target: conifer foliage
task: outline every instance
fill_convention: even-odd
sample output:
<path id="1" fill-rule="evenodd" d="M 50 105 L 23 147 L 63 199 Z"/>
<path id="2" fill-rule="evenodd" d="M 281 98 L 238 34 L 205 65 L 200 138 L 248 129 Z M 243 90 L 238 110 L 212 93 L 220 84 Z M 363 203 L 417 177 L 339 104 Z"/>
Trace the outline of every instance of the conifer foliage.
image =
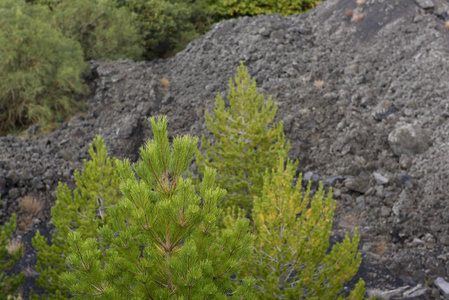
<path id="1" fill-rule="evenodd" d="M 13 214 L 9 222 L 0 227 L 0 299 L 8 299 L 8 297 L 14 300 L 13 296 L 17 289 L 25 280 L 25 273 L 23 272 L 17 275 L 12 275 L 8 277 L 3 271 L 12 267 L 22 255 L 22 245 L 15 249 L 10 249 L 12 248 L 7 246 L 10 245 L 11 238 L 16 228 L 16 216 L 17 215 Z"/>
<path id="2" fill-rule="evenodd" d="M 304 194 L 301 190 L 302 175 L 300 176 L 295 186 L 291 186 L 295 175 L 297 164 L 289 160 L 284 168 L 284 158 L 280 157 L 277 166 L 270 171 L 265 171 L 262 195 L 254 199 L 253 218 L 256 231 L 255 252 L 245 265 L 244 272 L 256 278 L 257 295 L 259 299 L 344 299 L 344 294 L 340 295 L 344 283 L 352 279 L 361 263 L 361 256 L 356 252 L 360 237 L 356 230 L 351 240 L 347 234 L 343 241 L 334 245 L 328 254 L 329 241 L 336 202 L 332 198 L 332 190 L 326 195 L 321 185 L 316 193 L 312 198 L 310 188 L 310 182 Z M 350 300 L 363 299 L 365 293 L 363 280 L 361 279 L 349 296 Z"/>
<path id="3" fill-rule="evenodd" d="M 114 163 L 107 155 L 107 151 L 103 140 L 98 136 L 90 146 L 89 153 L 92 159 L 84 162 L 85 168 L 82 173 L 75 171 L 76 189 L 72 192 L 66 184 L 59 183 L 56 193 L 57 198 L 56 203 L 52 210 L 52 221 L 56 228 L 51 245 L 47 245 L 47 239 L 38 232 L 32 241 L 34 248 L 38 251 L 36 269 L 40 275 L 35 281 L 38 285 L 47 289 L 49 299 L 66 299 L 69 295 L 69 290 L 60 279 L 60 275 L 67 270 L 65 260 L 69 252 L 68 235 L 75 230 L 85 237 L 99 237 L 98 229 L 107 222 L 107 216 L 106 209 L 118 202 L 120 192 L 119 187 L 120 183 L 118 171 Z M 31 294 L 33 298 L 38 298 L 35 294 Z"/>
<path id="4" fill-rule="evenodd" d="M 220 187 L 227 189 L 228 193 L 224 206 L 229 207 L 237 206 L 251 211 L 253 195 L 259 195 L 263 184 L 263 175 L 266 168 L 270 169 L 276 165 L 279 151 L 289 152 L 289 144 L 285 140 L 282 122 L 273 124 L 277 109 L 277 105 L 271 98 L 265 99 L 263 95 L 258 93 L 255 80 L 250 77 L 246 68 L 241 63 L 233 82 L 230 78 L 228 94 L 229 107 L 226 107 L 224 100 L 219 93 L 216 99 L 212 117 L 206 110 L 205 119 L 207 129 L 213 134 L 216 141 L 212 142 L 203 136 L 202 145 L 205 149 L 205 156 L 198 151 L 196 157 L 200 173 L 204 174 L 206 166 L 215 168 L 218 172 L 217 182 Z"/>
<path id="5" fill-rule="evenodd" d="M 72 253 L 68 256 L 67 263 L 73 271 L 64 274 L 62 278 L 70 287 L 72 294 L 79 299 L 96 296 L 101 299 L 226 299 L 226 295 L 233 292 L 234 297 L 248 300 L 253 282 L 249 281 L 232 291 L 230 276 L 237 271 L 241 263 L 251 250 L 250 245 L 254 239 L 248 232 L 248 220 L 238 220 L 233 230 L 219 229 L 216 225 L 221 213 L 217 205 L 224 195 L 226 191 L 215 186 L 215 171 L 210 168 L 205 169 L 204 177 L 197 193 L 191 180 L 183 178 L 196 150 L 197 139 L 189 136 L 175 137 L 171 147 L 168 138 L 166 117 L 162 118 L 150 118 L 154 135 L 154 139 L 147 142 L 140 150 L 141 160 L 137 163 L 132 165 L 126 160 L 119 162 L 118 167 L 122 181 L 121 190 L 124 196 L 115 207 L 108 209 L 109 222 L 100 231 L 102 239 L 85 239 L 77 232 L 70 234 L 70 241 Z M 108 249 L 103 253 L 102 249 L 101 244 L 108 244 Z"/>

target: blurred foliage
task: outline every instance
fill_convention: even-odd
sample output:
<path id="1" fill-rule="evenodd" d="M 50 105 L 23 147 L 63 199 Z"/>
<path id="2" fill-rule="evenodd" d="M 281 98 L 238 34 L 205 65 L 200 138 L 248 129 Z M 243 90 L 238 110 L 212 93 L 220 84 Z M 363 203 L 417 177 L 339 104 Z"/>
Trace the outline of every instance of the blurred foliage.
<path id="1" fill-rule="evenodd" d="M 40 7 L 26 4 L 24 0 L 2 0 L 0 4 L 0 132 L 3 133 L 21 129 L 38 122 L 43 126 L 55 121 L 62 121 L 77 106 L 73 98 L 73 93 L 80 93 L 85 90 L 81 76 L 86 70 L 87 65 L 83 59 L 82 50 L 78 43 L 65 37 L 55 28 L 49 11 Z"/>
<path id="2" fill-rule="evenodd" d="M 145 49 L 145 53 L 144 58 L 148 60 L 163 57 L 167 57 L 176 53 L 183 49 L 188 43 L 197 38 L 209 28 L 211 11 L 204 1 L 193 1 L 189 2 L 185 1 L 147 0 L 116 0 L 117 5 L 125 7 L 137 15 L 140 32 L 143 37 L 143 42 Z"/>
<path id="3" fill-rule="evenodd" d="M 141 38 L 136 27 L 136 23 L 135 16 L 123 8 L 117 8 L 116 4 L 112 1 L 92 0 L 78 0 L 76 1 L 64 1 L 53 8 L 56 23 L 64 35 L 79 42 L 84 50 L 84 55 L 86 60 L 105 58 L 110 59 L 129 58 L 135 60 L 141 60 L 143 49 L 140 43 Z"/>
<path id="4" fill-rule="evenodd" d="M 297 13 L 301 13 L 310 9 L 319 4 L 323 0 L 206 0 L 220 18 L 224 19 L 235 18 L 241 16 L 252 16 L 262 14 L 269 14 L 278 13 L 283 16 L 288 16 Z"/>
<path id="5" fill-rule="evenodd" d="M 44 5 L 49 7 L 52 12 L 53 10 L 57 5 L 63 1 L 64 0 L 26 0 L 27 3 L 36 4 Z"/>

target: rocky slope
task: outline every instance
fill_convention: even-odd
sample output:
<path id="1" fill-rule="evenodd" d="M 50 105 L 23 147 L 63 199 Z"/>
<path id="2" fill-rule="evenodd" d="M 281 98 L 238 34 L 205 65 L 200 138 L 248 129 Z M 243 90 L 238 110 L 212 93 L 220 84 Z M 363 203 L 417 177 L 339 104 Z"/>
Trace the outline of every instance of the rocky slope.
<path id="1" fill-rule="evenodd" d="M 86 103 L 87 113 L 73 118 L 59 129 L 46 136 L 33 136 L 33 127 L 28 130 L 29 138 L 7 137 L 0 138 L 0 192 L 6 208 L 0 211 L 2 223 L 14 212 L 20 213 L 18 203 L 21 198 L 32 195 L 46 202 L 45 213 L 38 216 L 19 233 L 27 244 L 37 228 L 44 231 L 50 230 L 48 211 L 55 199 L 54 192 L 58 181 L 73 183 L 73 170 L 82 168 L 82 160 L 88 157 L 88 145 L 97 134 L 104 138 L 110 154 L 122 158 L 138 159 L 138 149 L 151 135 L 147 117 L 158 114 L 168 114 L 170 134 L 205 134 L 204 110 L 212 110 L 216 93 L 226 94 L 228 81 L 242 61 L 256 79 L 260 91 L 278 101 L 278 120 L 283 120 L 286 134 L 291 143 L 290 157 L 300 160 L 300 171 L 305 174 L 305 178 L 332 186 L 338 203 L 335 219 L 335 239 L 356 227 L 362 235 L 361 251 L 365 257 L 361 273 L 370 288 L 378 287 L 387 288 L 430 282 L 438 276 L 449 279 L 447 263 L 449 256 L 449 131 L 449 31 L 444 22 L 449 21 L 449 2 L 442 0 L 327 0 L 310 12 L 285 18 L 275 15 L 225 21 L 217 24 L 207 33 L 173 58 L 150 62 L 116 61 L 92 61 L 92 67 L 95 77 L 90 84 L 92 92 Z M 33 248 L 29 245 L 21 266 L 32 266 L 34 262 Z M 427 297 L 437 297 L 438 291 L 427 289 Z M 28 281 L 31 286 L 34 274 L 30 267 Z M 169 85 L 160 83 L 162 78 L 168 79 Z"/>

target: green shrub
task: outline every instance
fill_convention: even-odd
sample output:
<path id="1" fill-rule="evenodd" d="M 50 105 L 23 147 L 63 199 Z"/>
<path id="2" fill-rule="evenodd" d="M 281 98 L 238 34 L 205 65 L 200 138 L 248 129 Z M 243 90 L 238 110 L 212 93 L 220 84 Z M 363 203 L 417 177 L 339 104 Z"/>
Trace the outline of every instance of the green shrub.
<path id="1" fill-rule="evenodd" d="M 43 5 L 47 6 L 52 12 L 53 10 L 57 5 L 63 1 L 64 0 L 26 0 L 27 3 Z"/>
<path id="2" fill-rule="evenodd" d="M 85 294 L 103 299 L 227 299 L 226 295 L 232 292 L 230 276 L 238 270 L 242 261 L 250 252 L 253 238 L 248 232 L 248 220 L 238 220 L 233 230 L 218 229 L 216 225 L 221 213 L 217 205 L 224 195 L 226 191 L 215 186 L 215 170 L 208 168 L 205 173 L 204 178 L 197 193 L 190 179 L 182 178 L 186 171 L 196 150 L 197 139 L 187 136 L 174 138 L 172 147 L 169 143 L 166 118 L 150 119 L 155 140 L 148 141 L 140 150 L 141 160 L 133 166 L 126 160 L 119 163 L 118 167 L 122 181 L 121 190 L 124 196 L 117 205 L 108 210 L 109 222 L 100 230 L 102 239 L 84 239 L 77 231 L 69 236 L 72 253 L 68 256 L 67 263 L 73 271 L 64 274 L 61 279 L 69 286 L 76 299 L 83 299 Z M 233 299 L 250 299 L 252 280 L 234 290 Z M 101 244 L 108 244 L 108 249 L 103 253 Z M 136 179 L 136 173 L 140 179 Z"/>
<path id="3" fill-rule="evenodd" d="M 181 50 L 190 42 L 198 37 L 209 29 L 213 12 L 205 0 L 194 0 L 186 2 L 182 0 L 112 0 L 108 1 L 94 0 L 82 0 L 89 2 L 88 8 L 82 3 L 76 1 L 58 0 L 32 0 L 31 3 L 47 6 L 58 15 L 61 8 L 70 7 L 69 11 L 63 15 L 60 19 L 68 18 L 69 30 L 64 24 L 63 31 L 79 40 L 85 50 L 87 59 L 96 58 L 109 58 L 114 59 L 126 56 L 136 60 L 142 58 L 149 60 L 162 57 L 168 57 Z M 107 7 L 108 14 L 104 13 L 99 21 L 97 10 L 101 7 Z M 96 43 L 96 39 L 109 50 L 102 49 L 92 50 Z M 121 25 L 113 23 L 117 18 L 125 20 Z M 116 47 L 125 44 L 129 49 L 123 51 Z M 128 25 L 128 28 L 122 28 L 117 32 L 117 28 L 112 28 L 111 24 L 117 27 Z M 123 8 L 131 13 L 133 20 L 129 20 L 129 13 L 124 13 Z M 109 34 L 104 34 L 105 29 L 100 27 L 108 27 Z M 82 10 L 84 17 L 76 16 Z M 136 28 L 139 33 L 138 39 L 135 38 Z M 70 16 L 72 12 L 76 12 L 75 17 Z M 137 45 L 141 46 L 137 52 L 137 47 L 131 48 Z M 77 24 L 85 24 L 85 26 L 77 26 Z M 86 31 L 92 32 L 86 35 Z M 117 11 L 121 12 L 119 16 Z"/>
<path id="4" fill-rule="evenodd" d="M 138 60 L 142 57 L 143 48 L 141 45 L 141 38 L 135 25 L 135 21 L 134 17 L 130 12 L 123 8 L 117 8 L 114 1 L 94 0 L 78 0 L 74 1 L 63 1 L 53 9 L 57 25 L 66 37 L 72 38 L 80 43 L 84 51 L 85 60 L 104 58 L 111 59 L 127 58 Z"/>
<path id="5" fill-rule="evenodd" d="M 202 145 L 205 149 L 205 156 L 198 151 L 196 157 L 200 173 L 204 174 L 206 166 L 216 168 L 218 172 L 217 183 L 222 188 L 227 189 L 228 193 L 223 207 L 232 207 L 236 206 L 250 211 L 252 207 L 252 200 L 255 195 L 260 195 L 263 184 L 263 177 L 265 170 L 273 168 L 277 163 L 279 151 L 289 152 L 289 143 L 285 142 L 282 122 L 273 124 L 277 109 L 276 103 L 269 98 L 265 100 L 263 94 L 258 94 L 255 80 L 251 79 L 242 63 L 234 79 L 235 83 L 230 78 L 228 95 L 229 107 L 227 108 L 223 99 L 220 94 L 216 98 L 214 111 L 212 116 L 206 111 L 205 117 L 206 127 L 214 136 L 215 140 L 213 144 L 203 136 Z"/>
<path id="6" fill-rule="evenodd" d="M 38 251 L 36 269 L 40 275 L 36 280 L 37 285 L 46 288 L 48 294 L 47 299 L 66 299 L 69 295 L 69 288 L 62 283 L 59 276 L 67 270 L 65 260 L 69 250 L 68 237 L 71 232 L 75 230 L 85 237 L 99 237 L 97 230 L 107 222 L 105 209 L 117 203 L 119 196 L 119 180 L 118 171 L 108 156 L 102 137 L 97 137 L 94 141 L 95 149 L 91 143 L 89 151 L 92 160 L 84 162 L 85 168 L 82 174 L 75 170 L 76 189 L 72 192 L 66 185 L 60 183 L 56 192 L 57 199 L 55 205 L 52 209 L 52 222 L 56 228 L 51 245 L 48 245 L 47 240 L 38 231 L 32 241 L 34 248 Z M 36 295 L 32 294 L 32 299 L 40 299 Z"/>
<path id="7" fill-rule="evenodd" d="M 73 93 L 81 93 L 84 89 L 81 77 L 87 66 L 84 62 L 81 47 L 75 42 L 66 38 L 47 21 L 51 19 L 49 11 L 41 7 L 26 4 L 24 0 L 1 0 L 0 5 L 0 134 L 23 128 L 37 122 L 41 122 L 44 125 L 54 121 L 60 121 L 76 107 L 72 97 Z"/>
<path id="8" fill-rule="evenodd" d="M 187 2 L 183 1 L 151 0 L 127 0 L 125 1 L 120 1 L 118 5 L 123 5 L 136 14 L 140 25 L 140 31 L 143 36 L 145 51 L 145 59 L 150 60 L 159 57 L 167 57 L 181 50 L 190 42 L 195 39 L 208 28 L 207 19 L 210 12 L 204 2 L 200 1 L 191 1 Z"/>
<path id="9" fill-rule="evenodd" d="M 25 279 L 25 273 L 23 272 L 17 275 L 12 275 L 8 278 L 4 272 L 4 270 L 12 268 L 17 261 L 23 254 L 23 250 L 22 245 L 16 244 L 18 245 L 11 244 L 11 238 L 16 228 L 16 216 L 17 215 L 13 214 L 8 223 L 7 223 L 0 227 L 0 299 L 8 299 L 9 296 L 14 299 L 14 295 L 17 289 L 20 285 L 24 283 Z"/>
<path id="10" fill-rule="evenodd" d="M 278 13 L 283 16 L 288 16 L 296 13 L 300 13 L 308 10 L 319 4 L 323 0 L 249 0 L 206 0 L 213 7 L 215 11 L 220 17 L 225 19 L 242 16 L 252 16 L 262 14 L 269 14 Z"/>
<path id="11" fill-rule="evenodd" d="M 315 195 L 311 197 L 310 182 L 304 194 L 301 190 L 302 175 L 297 181 L 296 185 L 292 186 L 294 176 L 297 169 L 297 163 L 288 160 L 284 168 L 285 155 L 281 155 L 277 165 L 271 172 L 265 171 L 263 190 L 260 197 L 255 196 L 253 214 L 256 237 L 254 255 L 250 257 L 243 269 L 245 274 L 256 277 L 257 297 L 261 299 L 342 299 L 344 294 L 340 295 L 344 283 L 350 280 L 356 273 L 361 262 L 360 254 L 356 254 L 360 237 L 356 230 L 351 241 L 347 234 L 343 242 L 333 245 L 332 250 L 327 255 L 336 201 L 332 199 L 332 189 L 326 196 L 321 184 Z M 364 283 L 362 278 L 348 297 L 352 300 L 363 299 L 365 292 Z"/>

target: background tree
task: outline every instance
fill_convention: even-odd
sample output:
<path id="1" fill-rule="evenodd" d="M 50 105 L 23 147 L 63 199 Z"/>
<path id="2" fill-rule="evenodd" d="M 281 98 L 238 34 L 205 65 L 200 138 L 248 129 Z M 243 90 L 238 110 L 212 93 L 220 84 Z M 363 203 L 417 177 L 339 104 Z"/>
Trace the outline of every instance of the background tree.
<path id="1" fill-rule="evenodd" d="M 92 159 L 84 162 L 85 168 L 82 173 L 75 171 L 75 180 L 77 188 L 72 192 L 66 184 L 59 183 L 56 193 L 57 198 L 56 203 L 52 210 L 52 222 L 56 229 L 51 240 L 53 244 L 49 245 L 47 239 L 38 232 L 32 241 L 34 248 L 38 251 L 36 269 L 40 275 L 36 280 L 37 285 L 46 288 L 48 295 L 44 295 L 44 299 L 66 299 L 69 295 L 69 288 L 60 280 L 60 276 L 67 270 L 65 261 L 69 251 L 68 237 L 71 232 L 76 230 L 84 237 L 99 237 L 98 229 L 108 221 L 106 209 L 118 202 L 119 194 L 119 175 L 116 166 L 107 155 L 107 150 L 101 137 L 97 137 L 90 146 L 89 153 Z M 32 293 L 32 299 L 40 298 Z"/>
<path id="2" fill-rule="evenodd" d="M 26 0 L 27 3 L 43 5 L 47 6 L 51 11 L 60 3 L 65 0 Z"/>
<path id="3" fill-rule="evenodd" d="M 336 201 L 332 199 L 332 189 L 326 194 L 321 185 L 312 198 L 310 181 L 305 194 L 301 190 L 302 174 L 295 183 L 293 179 L 297 169 L 297 164 L 288 159 L 284 168 L 286 154 L 281 156 L 276 167 L 269 171 L 265 171 L 263 189 L 260 197 L 256 196 L 254 201 L 253 216 L 257 239 L 254 244 L 254 255 L 250 256 L 244 268 L 244 274 L 256 277 L 257 297 L 261 299 L 343 299 L 345 295 L 341 293 L 343 285 L 355 275 L 361 262 L 361 258 L 357 251 L 360 235 L 355 231 L 352 240 L 346 235 L 343 242 L 333 245 L 332 250 L 328 253 L 331 230 Z M 352 300 L 363 299 L 365 292 L 364 283 L 361 278 L 355 288 L 348 297 Z"/>
<path id="4" fill-rule="evenodd" d="M 64 37 L 49 21 L 51 17 L 50 12 L 42 7 L 26 4 L 24 0 L 1 0 L 0 6 L 0 134 L 14 130 L 18 130 L 38 122 L 43 126 L 55 121 L 61 121 L 77 106 L 72 94 L 85 91 L 81 76 L 86 70 L 87 66 L 84 62 L 81 48 L 78 43 Z"/>
<path id="5" fill-rule="evenodd" d="M 64 35 L 79 42 L 83 49 L 85 60 L 105 58 L 110 59 L 128 58 L 136 60 L 142 59 L 143 49 L 141 42 L 142 37 L 139 33 L 134 15 L 124 8 L 118 8 L 114 1 L 91 0 L 77 0 L 75 1 L 64 1 L 53 7 L 56 23 L 58 27 Z"/>
<path id="6" fill-rule="evenodd" d="M 170 1 L 166 0 L 116 0 L 118 5 L 126 7 L 127 9 L 136 14 L 138 22 L 139 29 L 143 37 L 143 42 L 145 49 L 144 59 L 150 60 L 159 57 L 167 57 L 176 53 L 185 48 L 188 43 L 197 38 L 202 34 L 206 32 L 210 25 L 209 17 L 212 13 L 204 0 L 183 1 L 179 0 Z"/>
<path id="7" fill-rule="evenodd" d="M 216 139 L 212 142 L 203 136 L 202 145 L 205 150 L 205 155 L 197 150 L 196 157 L 200 173 L 204 175 L 207 165 L 218 170 L 217 182 L 220 187 L 227 189 L 228 193 L 223 207 L 240 207 L 251 211 L 253 196 L 260 194 L 263 183 L 263 176 L 266 168 L 271 169 L 277 164 L 279 150 L 289 152 L 289 143 L 285 142 L 282 122 L 273 124 L 277 109 L 276 103 L 272 101 L 271 97 L 266 100 L 263 95 L 258 93 L 255 80 L 250 77 L 246 68 L 241 63 L 233 82 L 230 78 L 227 98 L 229 102 L 229 107 L 225 106 L 225 102 L 219 93 L 216 99 L 212 117 L 206 110 L 205 118 L 206 126 Z"/>
<path id="8" fill-rule="evenodd" d="M 227 0 L 206 0 L 213 7 L 215 12 L 222 18 L 228 19 L 243 16 L 252 16 L 262 14 L 269 14 L 278 13 L 283 16 L 288 16 L 296 13 L 300 13 L 308 10 L 319 4 L 323 0 L 245 0 L 233 1 Z"/>
<path id="9" fill-rule="evenodd" d="M 215 186 L 215 171 L 209 168 L 205 170 L 204 178 L 197 193 L 190 179 L 183 178 L 196 149 L 197 139 L 187 136 L 174 138 L 172 148 L 169 144 L 166 118 L 150 118 L 155 140 L 148 141 L 140 150 L 141 160 L 132 166 L 127 160 L 118 163 L 122 183 L 121 190 L 124 196 L 118 205 L 108 210 L 110 221 L 100 230 L 102 239 L 84 239 L 77 231 L 70 235 L 71 251 L 67 262 L 73 271 L 64 274 L 62 278 L 71 289 L 72 294 L 81 299 L 85 296 L 96 296 L 100 299 L 196 299 L 227 299 L 226 295 L 232 292 L 230 276 L 237 271 L 242 261 L 251 250 L 252 237 L 248 232 L 248 219 L 237 220 L 234 230 L 219 229 L 216 225 L 221 213 L 217 205 L 224 195 L 226 191 Z M 236 289 L 234 295 L 240 299 L 246 299 L 252 285 L 250 281 Z M 108 244 L 108 249 L 103 253 L 101 244 Z"/>

